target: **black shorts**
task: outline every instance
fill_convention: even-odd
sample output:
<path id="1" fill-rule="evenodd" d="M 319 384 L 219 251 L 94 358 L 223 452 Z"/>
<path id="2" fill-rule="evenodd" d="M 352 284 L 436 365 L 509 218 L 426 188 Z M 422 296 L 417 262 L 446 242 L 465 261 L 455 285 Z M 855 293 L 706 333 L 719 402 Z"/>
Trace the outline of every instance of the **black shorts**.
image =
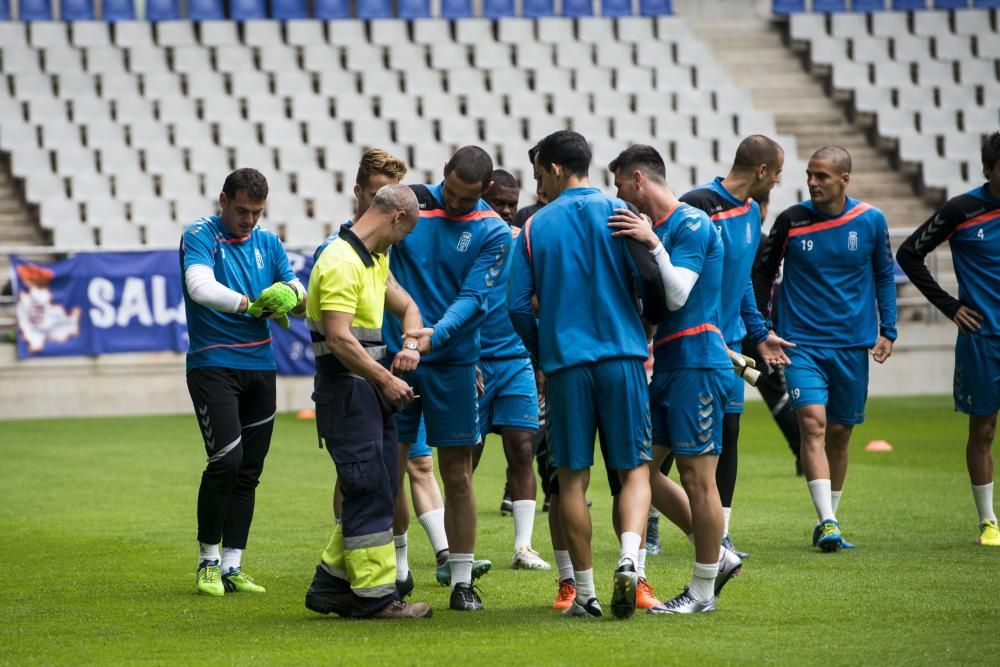
<path id="1" fill-rule="evenodd" d="M 276 411 L 276 372 L 269 370 L 247 370 L 216 367 L 199 367 L 187 372 L 187 384 L 208 454 L 210 459 L 226 454 L 226 449 L 238 441 L 244 430 L 273 421 Z"/>

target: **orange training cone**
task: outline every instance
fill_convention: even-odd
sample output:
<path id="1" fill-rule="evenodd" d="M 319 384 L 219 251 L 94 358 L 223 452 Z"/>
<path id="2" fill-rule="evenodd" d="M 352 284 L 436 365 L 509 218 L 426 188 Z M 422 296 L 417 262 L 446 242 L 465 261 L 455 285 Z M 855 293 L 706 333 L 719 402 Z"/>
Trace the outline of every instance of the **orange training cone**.
<path id="1" fill-rule="evenodd" d="M 303 408 L 296 413 L 296 418 L 302 420 L 311 420 L 315 418 L 315 411 L 310 408 Z"/>
<path id="2" fill-rule="evenodd" d="M 865 452 L 889 452 L 894 450 L 891 444 L 884 440 L 872 440 L 865 447 Z"/>

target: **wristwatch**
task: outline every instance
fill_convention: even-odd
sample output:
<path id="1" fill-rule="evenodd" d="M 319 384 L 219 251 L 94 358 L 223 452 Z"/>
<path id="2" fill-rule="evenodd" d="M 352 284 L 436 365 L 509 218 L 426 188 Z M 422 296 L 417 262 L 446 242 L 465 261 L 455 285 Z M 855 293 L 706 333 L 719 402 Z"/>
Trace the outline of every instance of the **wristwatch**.
<path id="1" fill-rule="evenodd" d="M 418 351 L 419 347 L 417 343 L 412 341 L 411 341 L 404 343 L 404 348 L 409 350 Z"/>

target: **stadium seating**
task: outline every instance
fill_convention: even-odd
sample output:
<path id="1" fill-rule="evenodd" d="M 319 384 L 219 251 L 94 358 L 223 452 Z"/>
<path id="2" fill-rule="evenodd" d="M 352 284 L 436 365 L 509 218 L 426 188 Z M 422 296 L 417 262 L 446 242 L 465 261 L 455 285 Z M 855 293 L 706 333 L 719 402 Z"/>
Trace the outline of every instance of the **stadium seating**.
<path id="1" fill-rule="evenodd" d="M 789 35 L 793 41 L 805 45 L 813 68 L 828 68 L 833 92 L 849 100 L 858 116 L 871 122 L 883 146 L 893 151 L 903 168 L 917 174 L 924 186 L 953 196 L 981 183 L 979 148 L 984 135 L 1000 127 L 1000 78 L 1000 35 L 989 11 L 968 9 L 959 12 L 929 11 L 906 13 L 898 11 L 830 15 L 799 13 L 790 16 Z M 935 3 L 936 8 L 968 7 L 968 2 Z M 925 3 L 894 3 L 892 8 L 900 10 Z"/>
<path id="2" fill-rule="evenodd" d="M 119 20 L 109 27 L 100 21 L 15 23 L 1 27 L 0 78 L 0 146 L 57 244 L 174 244 L 183 225 L 213 210 L 216 192 L 229 169 L 252 165 L 267 173 L 272 191 L 266 221 L 292 243 L 308 246 L 352 214 L 352 177 L 361 149 L 378 144 L 400 154 L 411 166 L 410 181 L 436 181 L 449 154 L 461 144 L 480 143 L 522 180 L 522 205 L 534 200 L 534 188 L 526 153 L 533 142 L 551 130 L 572 127 L 584 133 L 594 146 L 593 179 L 598 186 L 612 187 L 606 165 L 629 142 L 650 142 L 670 159 L 668 178 L 678 193 L 725 171 L 741 135 L 753 131 L 776 132 L 772 115 L 747 109 L 750 93 L 739 88 L 682 20 L 670 15 L 670 2 L 643 2 L 638 5 L 648 16 L 608 16 L 626 8 L 606 1 L 595 17 L 564 2 L 562 12 L 579 11 L 581 17 L 544 16 L 534 20 L 513 16 L 512 5 L 497 1 L 483 3 L 503 19 L 346 19 L 348 5 L 330 0 L 316 4 L 318 19 L 260 20 L 260 0 L 244 0 L 229 9 L 247 19 L 240 24 L 221 20 L 218 0 L 199 0 L 189 5 L 197 21 L 180 19 L 176 1 L 153 0 L 146 5 L 153 22 Z M 776 207 L 800 199 L 799 184 L 789 182 L 773 193 Z M 777 137 L 786 148 L 786 172 L 801 171 L 793 137 Z M 270 2 L 270 11 L 301 15 L 299 2 Z M 422 15 L 426 2 L 401 3 L 399 11 Z M 466 14 L 470 3 L 445 2 L 453 17 Z M 360 3 L 357 11 L 374 15 L 390 4 Z M 967 124 L 983 124 L 987 119 L 969 116 Z M 949 155 L 963 147 L 948 143 Z"/>

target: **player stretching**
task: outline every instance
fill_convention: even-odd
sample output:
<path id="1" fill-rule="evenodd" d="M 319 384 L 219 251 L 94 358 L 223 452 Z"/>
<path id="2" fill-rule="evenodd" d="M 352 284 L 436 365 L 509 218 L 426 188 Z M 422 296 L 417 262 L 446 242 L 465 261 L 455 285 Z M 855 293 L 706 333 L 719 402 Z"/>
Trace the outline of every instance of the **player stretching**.
<path id="1" fill-rule="evenodd" d="M 420 221 L 415 230 L 392 250 L 392 271 L 402 287 L 412 295 L 423 316 L 426 328 L 403 332 L 394 320 L 386 320 L 386 342 L 393 355 L 403 349 L 418 349 L 423 359 L 415 372 L 407 377 L 420 397 L 397 415 L 401 446 L 408 447 L 416 438 L 422 414 L 429 444 L 438 448 L 440 470 L 445 488 L 445 525 L 450 551 L 447 569 L 452 589 L 450 608 L 463 611 L 482 610 L 482 602 L 472 586 L 476 529 L 475 499 L 472 482 L 473 447 L 479 440 L 476 379 L 480 335 L 488 292 L 505 271 L 512 236 L 508 227 L 481 197 L 490 185 L 493 166 L 490 156 L 477 146 L 459 148 L 445 166 L 442 184 L 412 186 L 420 204 Z M 478 574 L 484 573 L 490 565 L 479 563 Z"/>
<path id="2" fill-rule="evenodd" d="M 538 397 L 533 368 L 527 351 L 512 326 L 506 308 L 507 279 L 509 268 L 497 279 L 488 296 L 486 317 L 481 334 L 481 349 L 479 367 L 482 371 L 485 392 L 479 402 L 479 425 L 484 445 L 487 434 L 497 429 L 501 434 L 507 465 L 507 488 L 511 498 L 514 523 L 514 549 L 512 563 L 513 569 L 548 570 L 551 566 L 531 547 L 536 504 L 537 485 L 532 465 L 533 446 L 538 427 Z M 517 206 L 519 189 L 515 179 L 507 170 L 493 170 L 491 187 L 483 196 L 505 222 L 510 223 Z M 511 229 L 515 238 L 522 230 L 516 227 Z"/>
<path id="3" fill-rule="evenodd" d="M 632 289 L 635 267 L 626 241 L 612 238 L 607 227 L 607 217 L 626 204 L 589 186 L 590 149 L 583 136 L 571 131 L 558 131 L 541 140 L 535 159 L 550 203 L 535 214 L 517 240 L 511 272 L 508 306 L 512 324 L 546 375 L 550 460 L 558 472 L 560 492 L 559 514 L 571 556 L 577 596 L 565 615 L 601 617 L 602 610 L 595 594 L 591 546 L 591 521 L 585 498 L 598 427 L 605 433 L 611 467 L 617 470 L 621 481 L 621 550 L 614 575 L 613 614 L 624 619 L 635 613 L 638 553 L 649 506 L 649 418 L 645 371 L 646 338 Z M 532 297 L 538 295 L 538 322 L 533 311 Z"/>
<path id="4" fill-rule="evenodd" d="M 954 397 L 956 410 L 969 415 L 969 432 L 966 449 L 966 461 L 980 522 L 978 544 L 1000 547 L 1000 532 L 993 506 L 994 466 L 992 448 L 1000 399 L 1000 245 L 1000 133 L 994 132 L 983 143 L 981 155 L 985 184 L 950 200 L 903 243 L 897 254 L 898 262 L 910 279 L 930 302 L 956 323 L 958 330 L 955 352 Z M 959 299 L 954 298 L 941 289 L 924 264 L 925 257 L 946 239 L 950 246 L 958 287 Z"/>
<path id="5" fill-rule="evenodd" d="M 799 346 L 787 352 L 792 364 L 785 370 L 789 391 L 802 433 L 801 459 L 819 522 L 813 533 L 813 544 L 826 552 L 854 546 L 844 541 L 836 514 L 848 468 L 848 444 L 854 426 L 864 421 L 868 382 L 868 353 L 880 365 L 889 358 L 896 335 L 896 304 L 893 265 L 887 225 L 881 210 L 847 196 L 852 160 L 846 149 L 830 145 L 814 152 L 806 168 L 810 200 L 788 208 L 777 217 L 755 271 L 763 294 L 770 295 L 779 266 L 784 259 L 783 283 L 773 305 L 778 335 Z M 761 302 L 761 312 L 769 313 L 772 305 Z"/>
<path id="6" fill-rule="evenodd" d="M 303 313 L 305 292 L 291 268 L 277 235 L 256 227 L 267 201 L 268 185 L 262 173 L 252 169 L 240 169 L 228 175 L 219 198 L 220 214 L 199 220 L 185 229 L 179 250 L 184 279 L 184 297 L 188 326 L 187 382 L 208 456 L 198 495 L 198 537 L 200 553 L 195 585 L 200 593 L 219 596 L 227 592 L 266 592 L 240 569 L 242 553 L 246 546 L 254 509 L 255 492 L 270 444 L 276 410 L 275 365 L 267 317 L 273 317 L 288 327 L 287 312 Z M 220 558 L 220 540 L 224 548 Z"/>
<path id="7" fill-rule="evenodd" d="M 653 378 L 649 390 L 655 460 L 658 465 L 674 454 L 689 505 L 695 550 L 695 564 L 691 583 L 680 595 L 648 611 L 657 614 L 684 614 L 715 611 L 717 597 L 725 585 L 743 567 L 735 553 L 721 546 L 723 525 L 722 508 L 716 481 L 716 468 L 723 443 L 719 425 L 732 388 L 733 367 L 719 325 L 724 253 L 722 237 L 704 212 L 679 201 L 666 184 L 664 163 L 656 150 L 649 146 L 635 145 L 622 152 L 609 166 L 620 196 L 657 222 L 652 227 L 648 220 L 623 209 L 610 219 L 616 236 L 625 236 L 643 242 L 656 259 L 667 296 L 668 314 L 655 333 Z M 661 512 L 684 515 L 684 500 L 675 498 Z"/>
<path id="8" fill-rule="evenodd" d="M 762 357 L 771 364 L 786 364 L 788 360 L 781 348 L 783 341 L 769 333 L 758 310 L 751 280 L 751 271 L 760 240 L 761 214 L 756 198 L 767 196 L 778 182 L 783 167 L 784 155 L 780 146 L 770 138 L 760 135 L 750 135 L 739 144 L 730 173 L 724 178 L 720 177 L 683 195 L 680 200 L 707 213 L 719 230 L 723 243 L 725 255 L 722 283 L 720 325 L 727 347 L 740 354 L 744 337 L 748 335 Z M 738 374 L 731 374 L 732 386 L 722 423 L 722 446 L 716 475 L 723 511 L 723 544 L 733 549 L 729 535 L 730 517 L 738 470 L 738 441 L 741 415 L 744 409 L 744 381 Z M 747 557 L 746 553 L 737 551 L 741 558 Z"/>

